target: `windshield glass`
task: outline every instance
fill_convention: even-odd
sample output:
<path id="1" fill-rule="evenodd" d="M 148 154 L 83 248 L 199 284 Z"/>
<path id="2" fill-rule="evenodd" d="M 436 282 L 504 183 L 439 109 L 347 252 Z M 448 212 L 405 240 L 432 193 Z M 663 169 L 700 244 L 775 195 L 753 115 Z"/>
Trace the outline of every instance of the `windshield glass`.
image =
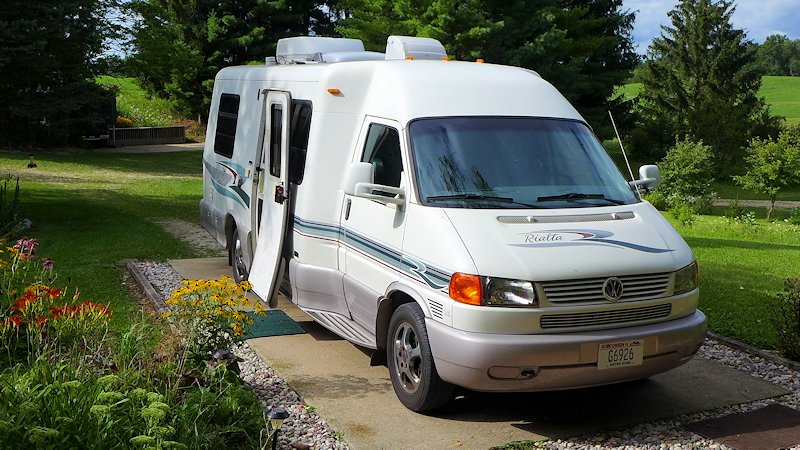
<path id="1" fill-rule="evenodd" d="M 639 202 L 635 194 L 589 128 L 580 122 L 553 119 L 493 117 L 419 119 L 410 124 L 411 145 L 421 203 L 427 205 L 461 208 L 553 208 L 609 206 Z"/>

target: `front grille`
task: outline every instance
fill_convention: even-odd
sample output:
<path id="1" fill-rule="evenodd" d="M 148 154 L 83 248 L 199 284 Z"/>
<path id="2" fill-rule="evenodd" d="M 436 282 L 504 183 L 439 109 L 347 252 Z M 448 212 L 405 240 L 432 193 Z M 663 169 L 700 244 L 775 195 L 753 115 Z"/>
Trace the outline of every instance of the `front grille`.
<path id="1" fill-rule="evenodd" d="M 540 320 L 540 327 L 543 329 L 552 329 L 584 327 L 611 326 L 664 318 L 669 316 L 671 312 L 671 304 L 663 304 L 659 305 L 610 311 L 606 311 L 566 314 L 561 314 L 543 315 Z"/>
<path id="2" fill-rule="evenodd" d="M 588 304 L 607 301 L 603 294 L 603 284 L 609 278 L 603 278 L 541 282 L 547 302 L 554 306 L 567 305 Z M 657 274 L 633 275 L 617 277 L 623 282 L 623 293 L 618 301 L 624 302 L 658 298 L 667 296 L 671 277 L 671 273 L 661 273 Z"/>

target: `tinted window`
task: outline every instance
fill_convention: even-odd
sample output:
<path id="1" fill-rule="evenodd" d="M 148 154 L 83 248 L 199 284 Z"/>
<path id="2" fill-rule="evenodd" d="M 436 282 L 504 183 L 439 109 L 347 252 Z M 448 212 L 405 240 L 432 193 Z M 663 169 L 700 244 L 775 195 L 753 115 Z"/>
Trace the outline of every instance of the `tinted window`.
<path id="1" fill-rule="evenodd" d="M 222 94 L 219 103 L 216 131 L 214 143 L 214 151 L 218 154 L 230 158 L 233 154 L 238 117 L 240 98 L 238 95 L 228 94 Z"/>
<path id="2" fill-rule="evenodd" d="M 399 135 L 396 129 L 380 124 L 371 124 L 368 131 L 362 162 L 368 162 L 372 164 L 374 168 L 374 183 L 388 186 L 399 187 L 403 169 L 402 162 Z"/>
<path id="3" fill-rule="evenodd" d="M 270 130 L 270 174 L 275 177 L 280 177 L 281 161 L 282 122 L 282 115 L 283 113 L 281 104 L 273 104 L 271 107 L 271 111 L 270 115 L 271 119 Z"/>
<path id="4" fill-rule="evenodd" d="M 298 184 L 302 183 L 310 129 L 312 110 L 312 106 L 311 102 L 303 100 L 294 100 L 292 103 L 292 109 L 289 157 L 290 157 L 289 170 L 289 178 L 291 183 Z"/>

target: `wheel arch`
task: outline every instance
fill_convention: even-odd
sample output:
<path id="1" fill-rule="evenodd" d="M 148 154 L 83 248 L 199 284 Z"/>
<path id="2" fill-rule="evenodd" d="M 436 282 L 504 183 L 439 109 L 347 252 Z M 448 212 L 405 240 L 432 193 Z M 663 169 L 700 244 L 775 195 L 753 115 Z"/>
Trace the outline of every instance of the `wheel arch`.
<path id="1" fill-rule="evenodd" d="M 390 322 L 393 314 L 396 309 L 402 305 L 408 303 L 416 303 L 420 308 L 426 318 L 431 317 L 426 303 L 421 295 L 413 289 L 399 282 L 395 282 L 390 285 L 385 295 L 379 299 L 375 328 L 376 349 L 373 353 L 371 360 L 371 366 L 386 365 L 386 357 L 387 335 Z"/>

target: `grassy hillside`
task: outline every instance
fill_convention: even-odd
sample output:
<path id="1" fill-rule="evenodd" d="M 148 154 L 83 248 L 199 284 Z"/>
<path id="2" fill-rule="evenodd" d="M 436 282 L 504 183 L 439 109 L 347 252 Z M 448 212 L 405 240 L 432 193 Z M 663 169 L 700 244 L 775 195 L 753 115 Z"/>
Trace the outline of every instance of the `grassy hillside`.
<path id="1" fill-rule="evenodd" d="M 766 100 L 770 106 L 773 114 L 786 117 L 788 124 L 800 124 L 800 77 L 784 77 L 768 76 L 763 78 L 760 93 Z M 618 88 L 614 95 L 621 95 L 628 99 L 632 99 L 638 96 L 642 89 L 642 83 L 631 83 Z"/>
<path id="2" fill-rule="evenodd" d="M 134 126 L 150 127 L 161 126 L 168 126 L 182 118 L 173 113 L 168 101 L 160 98 L 151 97 L 140 87 L 135 78 L 117 78 L 110 76 L 100 76 L 96 80 L 99 84 L 117 89 L 117 103 L 118 115 L 131 119 Z"/>

